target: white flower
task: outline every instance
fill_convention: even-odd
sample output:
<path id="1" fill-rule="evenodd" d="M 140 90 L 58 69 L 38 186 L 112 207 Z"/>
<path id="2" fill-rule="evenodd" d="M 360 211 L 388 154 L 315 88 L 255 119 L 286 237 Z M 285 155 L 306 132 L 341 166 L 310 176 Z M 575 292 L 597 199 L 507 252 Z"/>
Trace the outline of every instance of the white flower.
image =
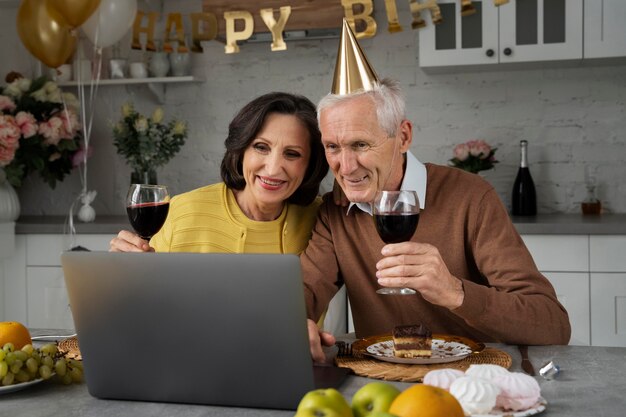
<path id="1" fill-rule="evenodd" d="M 144 133 L 147 131 L 148 127 L 148 122 L 146 118 L 142 116 L 140 116 L 136 121 L 134 125 L 134 126 L 138 133 Z"/>

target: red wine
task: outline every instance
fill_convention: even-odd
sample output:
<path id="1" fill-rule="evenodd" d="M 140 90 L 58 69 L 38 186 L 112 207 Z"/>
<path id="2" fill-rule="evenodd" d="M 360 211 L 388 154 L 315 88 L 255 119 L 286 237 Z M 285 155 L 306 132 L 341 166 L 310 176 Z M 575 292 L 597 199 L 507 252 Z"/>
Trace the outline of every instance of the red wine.
<path id="1" fill-rule="evenodd" d="M 512 214 L 521 216 L 536 215 L 537 211 L 536 194 L 534 183 L 528 166 L 527 153 L 527 141 L 523 139 L 520 143 L 521 151 L 521 160 L 519 169 L 514 183 L 512 195 Z"/>
<path id="2" fill-rule="evenodd" d="M 131 225 L 141 238 L 148 240 L 161 229 L 166 219 L 169 209 L 169 202 L 163 203 L 145 203 L 134 205 L 127 207 L 127 212 Z"/>
<path id="3" fill-rule="evenodd" d="M 374 215 L 376 228 L 381 239 L 386 243 L 398 243 L 410 240 L 416 230 L 419 220 L 419 214 L 411 213 L 412 214 L 394 213 L 384 213 Z"/>

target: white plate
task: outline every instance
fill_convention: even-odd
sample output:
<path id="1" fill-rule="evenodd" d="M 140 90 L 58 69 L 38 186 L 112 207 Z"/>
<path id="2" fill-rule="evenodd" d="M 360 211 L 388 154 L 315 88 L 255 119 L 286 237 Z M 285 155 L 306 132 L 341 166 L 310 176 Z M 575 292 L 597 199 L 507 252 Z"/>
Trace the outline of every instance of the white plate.
<path id="1" fill-rule="evenodd" d="M 38 379 L 32 380 L 27 382 L 14 384 L 6 386 L 0 386 L 0 395 L 10 393 L 24 389 L 41 382 L 45 380 L 41 378 Z"/>
<path id="2" fill-rule="evenodd" d="M 366 349 L 366 354 L 383 361 L 406 364 L 435 364 L 452 362 L 460 360 L 472 354 L 473 350 L 470 346 L 455 340 L 448 340 L 432 338 L 432 353 L 431 357 L 404 358 L 395 356 L 393 350 L 393 340 L 386 340 L 371 344 Z"/>
<path id="3" fill-rule="evenodd" d="M 491 413 L 487 414 L 473 415 L 470 417 L 492 417 L 496 416 L 505 417 L 523 417 L 532 416 L 538 414 L 546 410 L 547 401 L 541 397 L 540 397 L 537 403 L 532 407 L 526 410 L 518 411 L 506 411 L 498 409 L 494 409 Z"/>

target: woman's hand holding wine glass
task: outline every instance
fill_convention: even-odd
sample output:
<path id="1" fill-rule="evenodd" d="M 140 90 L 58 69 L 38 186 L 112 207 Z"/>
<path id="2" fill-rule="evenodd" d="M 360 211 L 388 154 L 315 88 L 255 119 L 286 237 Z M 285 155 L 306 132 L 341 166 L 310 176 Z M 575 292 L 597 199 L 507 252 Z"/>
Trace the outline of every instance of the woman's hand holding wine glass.
<path id="1" fill-rule="evenodd" d="M 160 230 L 166 220 L 169 209 L 169 205 L 170 197 L 166 186 L 160 185 L 136 184 L 132 184 L 129 189 L 126 200 L 126 206 L 129 222 L 137 234 L 123 230 L 110 243 L 110 251 L 127 252 L 144 252 L 152 250 L 147 242 Z"/>

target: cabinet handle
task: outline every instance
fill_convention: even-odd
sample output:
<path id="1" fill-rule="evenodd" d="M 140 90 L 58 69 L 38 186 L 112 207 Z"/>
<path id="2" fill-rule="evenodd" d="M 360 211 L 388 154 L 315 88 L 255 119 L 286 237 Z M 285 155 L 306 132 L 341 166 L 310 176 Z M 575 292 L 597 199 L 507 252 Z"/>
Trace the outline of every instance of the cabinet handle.
<path id="1" fill-rule="evenodd" d="M 507 47 L 503 51 L 504 55 L 508 56 L 512 55 L 512 49 Z"/>
<path id="2" fill-rule="evenodd" d="M 486 52 L 486 56 L 489 57 L 493 57 L 494 55 L 494 50 L 492 49 L 488 49 Z"/>

